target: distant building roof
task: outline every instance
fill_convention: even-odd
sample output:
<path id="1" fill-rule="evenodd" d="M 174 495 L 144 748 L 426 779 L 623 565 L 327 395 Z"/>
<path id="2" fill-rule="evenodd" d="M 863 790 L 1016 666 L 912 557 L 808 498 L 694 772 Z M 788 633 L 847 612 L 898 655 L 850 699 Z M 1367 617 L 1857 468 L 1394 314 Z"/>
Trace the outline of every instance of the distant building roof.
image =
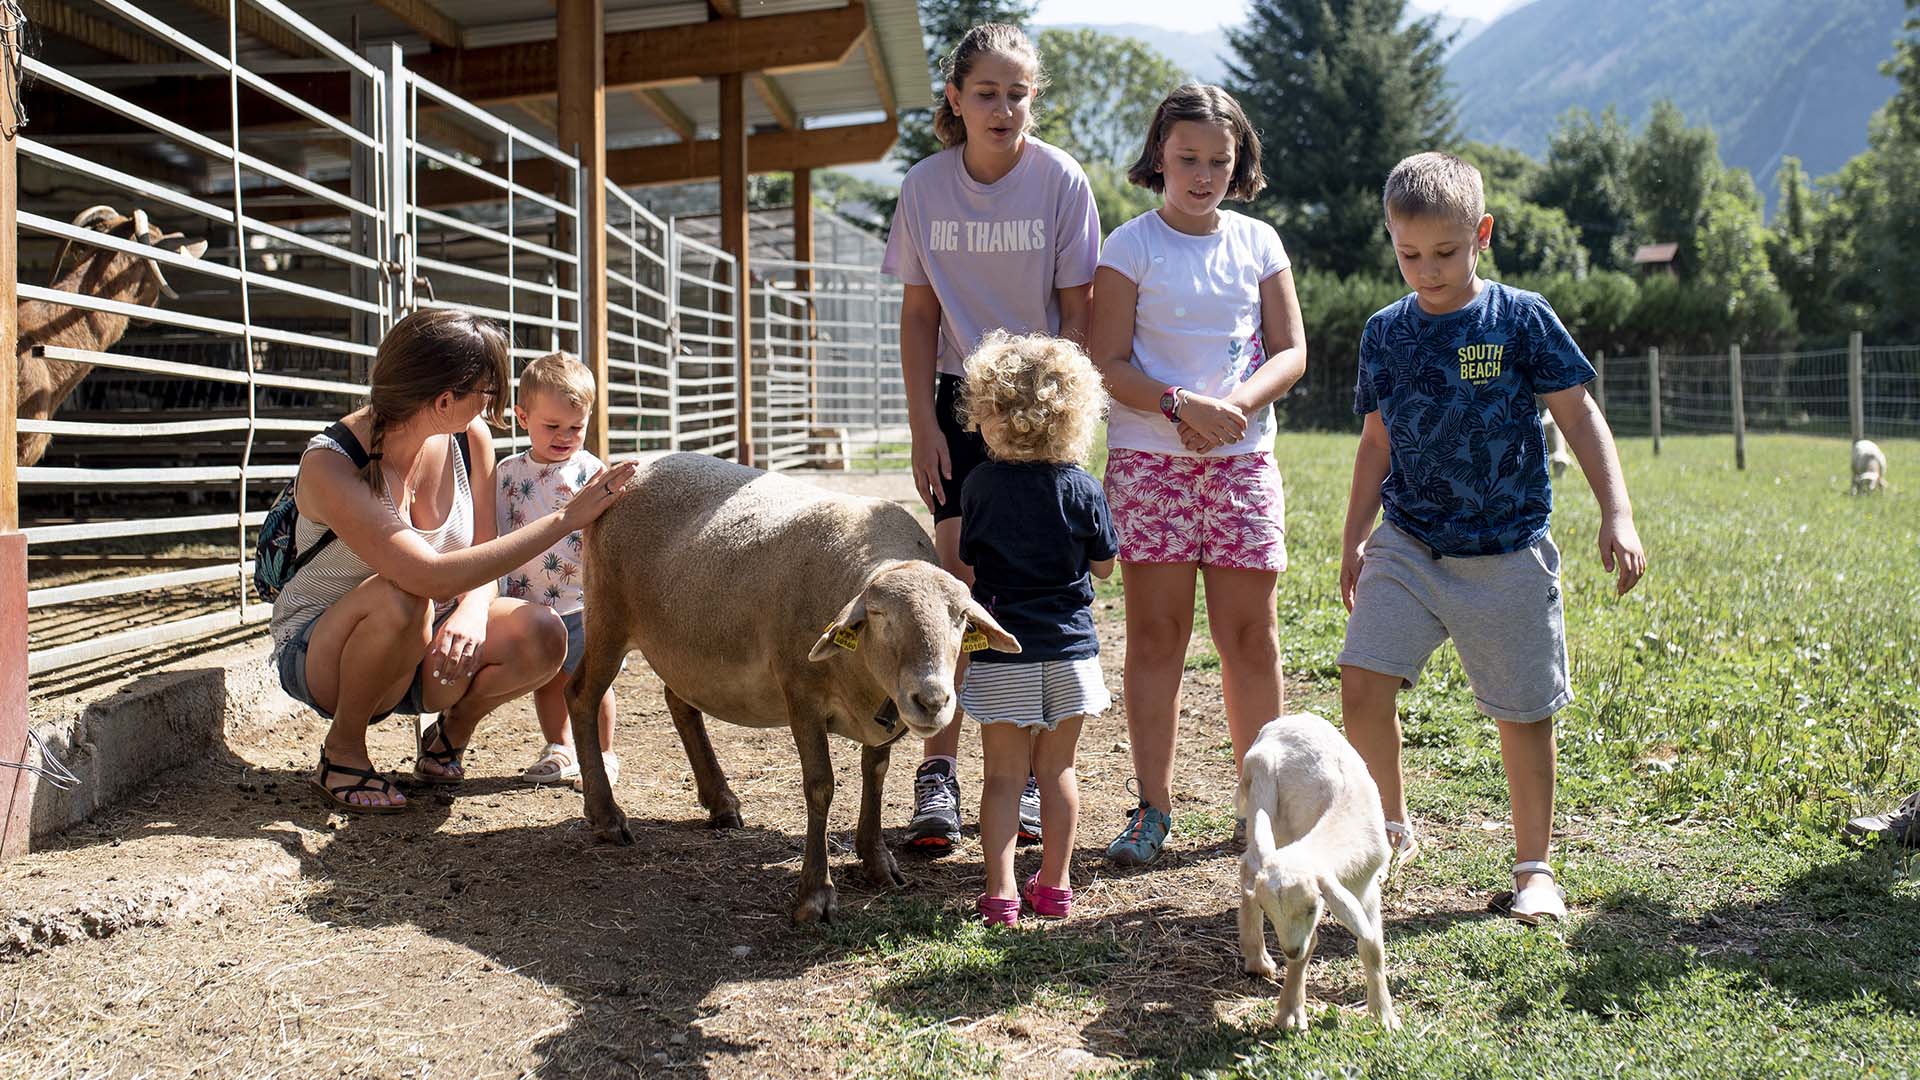
<path id="1" fill-rule="evenodd" d="M 1633 260 L 1634 265 L 1648 265 L 1669 264 L 1676 260 L 1679 244 L 1676 242 L 1641 245 L 1634 253 Z"/>

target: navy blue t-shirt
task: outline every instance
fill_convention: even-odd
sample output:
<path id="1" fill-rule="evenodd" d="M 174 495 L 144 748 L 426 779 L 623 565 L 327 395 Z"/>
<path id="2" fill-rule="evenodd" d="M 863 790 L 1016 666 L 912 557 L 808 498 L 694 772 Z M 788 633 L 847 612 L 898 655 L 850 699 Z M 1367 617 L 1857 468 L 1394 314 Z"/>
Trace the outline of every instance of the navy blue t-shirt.
<path id="1" fill-rule="evenodd" d="M 1437 556 L 1473 556 L 1516 552 L 1546 535 L 1552 503 L 1544 431 L 1534 397 L 1587 383 L 1596 373 L 1543 297 L 1489 281 L 1478 297 L 1458 311 L 1438 316 L 1425 314 L 1412 294 L 1371 316 L 1362 337 L 1354 411 L 1362 415 L 1378 410 L 1389 437 L 1391 465 L 1381 491 L 1386 520 L 1428 546 Z"/>
<path id="2" fill-rule="evenodd" d="M 971 655 L 974 662 L 1029 662 L 1097 657 L 1098 643 L 1090 608 L 1094 596 L 1089 563 L 1115 558 L 1119 546 L 1107 502 L 1098 482 L 1078 465 L 989 461 L 968 473 L 961 495 L 962 521 L 959 556 L 975 570 L 974 596 L 1022 646 L 1017 656 L 988 649 Z"/>

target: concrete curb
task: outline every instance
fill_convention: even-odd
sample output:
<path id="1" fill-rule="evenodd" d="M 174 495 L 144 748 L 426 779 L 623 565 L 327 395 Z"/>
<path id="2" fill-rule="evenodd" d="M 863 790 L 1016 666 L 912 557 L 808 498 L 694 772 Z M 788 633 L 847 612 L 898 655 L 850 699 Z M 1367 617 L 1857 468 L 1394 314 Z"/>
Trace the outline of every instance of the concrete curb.
<path id="1" fill-rule="evenodd" d="M 34 703 L 33 729 L 46 741 L 49 751 L 81 779 L 78 786 L 65 792 L 42 780 L 33 780 L 31 838 L 34 847 L 129 795 L 164 771 L 210 757 L 222 745 L 229 723 L 252 723 L 294 713 L 302 707 L 284 695 L 268 662 L 269 644 L 263 640 L 205 655 L 138 678 L 118 690 L 93 699 L 78 696 Z M 41 764 L 37 750 L 29 749 L 30 763 Z"/>

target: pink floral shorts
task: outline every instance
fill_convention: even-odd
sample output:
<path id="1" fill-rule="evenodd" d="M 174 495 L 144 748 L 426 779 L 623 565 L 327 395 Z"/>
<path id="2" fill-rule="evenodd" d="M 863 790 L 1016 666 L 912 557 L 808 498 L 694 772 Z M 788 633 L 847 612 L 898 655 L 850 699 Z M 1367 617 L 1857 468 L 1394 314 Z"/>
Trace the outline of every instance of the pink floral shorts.
<path id="1" fill-rule="evenodd" d="M 1103 482 L 1121 545 L 1118 557 L 1122 562 L 1185 564 L 1278 572 L 1286 570 L 1284 500 L 1281 476 L 1269 452 L 1217 457 L 1192 457 L 1115 448 L 1110 452 Z"/>

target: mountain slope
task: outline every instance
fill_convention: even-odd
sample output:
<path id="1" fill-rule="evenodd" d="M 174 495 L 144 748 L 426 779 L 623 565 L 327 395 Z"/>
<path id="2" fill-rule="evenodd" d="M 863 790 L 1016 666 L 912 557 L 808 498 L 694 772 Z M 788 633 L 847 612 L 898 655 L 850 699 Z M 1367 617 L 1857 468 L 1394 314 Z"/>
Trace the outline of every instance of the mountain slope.
<path id="1" fill-rule="evenodd" d="M 1461 104 L 1461 126 L 1469 137 L 1510 145 L 1539 157 L 1560 113 L 1577 105 L 1596 113 L 1611 104 L 1637 126 L 1658 98 L 1672 98 L 1693 124 L 1709 123 L 1719 135 L 1721 156 L 1730 165 L 1747 168 L 1768 195 L 1782 155 L 1799 156 L 1814 176 L 1830 173 L 1866 146 L 1868 119 L 1893 93 L 1894 81 L 1880 74 L 1877 66 L 1889 57 L 1904 16 L 1904 0 L 1747 0 L 1539 0 L 1505 14 L 1450 57 L 1449 71 Z"/>

